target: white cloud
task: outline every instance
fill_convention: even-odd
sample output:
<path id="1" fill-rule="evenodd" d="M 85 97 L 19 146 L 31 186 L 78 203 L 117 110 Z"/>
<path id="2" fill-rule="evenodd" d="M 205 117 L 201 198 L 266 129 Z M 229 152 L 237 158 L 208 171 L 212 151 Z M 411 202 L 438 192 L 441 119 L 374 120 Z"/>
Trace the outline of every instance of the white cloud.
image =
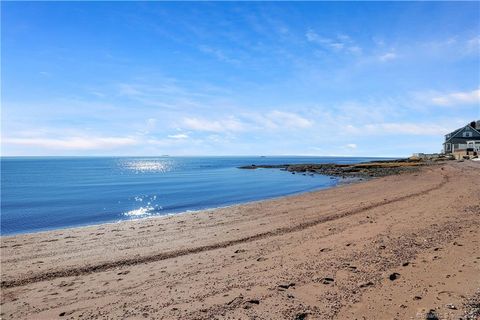
<path id="1" fill-rule="evenodd" d="M 445 106 L 461 105 L 470 104 L 480 104 L 480 89 L 475 90 L 463 92 L 456 92 L 437 96 L 432 98 L 431 101 L 434 105 Z"/>
<path id="2" fill-rule="evenodd" d="M 449 129 L 443 126 L 435 124 L 429 123 L 391 123 L 377 123 L 364 125 L 360 126 L 348 125 L 343 128 L 348 133 L 358 135 L 380 135 L 384 134 L 393 135 L 422 135 L 441 136 L 450 131 Z"/>
<path id="3" fill-rule="evenodd" d="M 350 149 L 356 149 L 357 147 L 357 145 L 352 143 L 351 144 L 347 144 L 346 147 Z"/>
<path id="4" fill-rule="evenodd" d="M 153 129 L 156 125 L 157 121 L 158 120 L 154 118 L 150 118 L 146 120 L 146 125 L 148 129 Z"/>
<path id="5" fill-rule="evenodd" d="M 240 132 L 248 130 L 268 130 L 291 129 L 302 129 L 311 127 L 314 122 L 295 113 L 276 110 L 273 110 L 265 114 L 255 113 L 247 113 L 241 114 L 237 117 L 229 117 L 218 119 L 208 119 L 195 117 L 183 118 L 183 129 L 218 133 L 227 132 Z"/>
<path id="6" fill-rule="evenodd" d="M 233 117 L 217 120 L 211 120 L 207 119 L 190 117 L 191 118 L 184 118 L 183 123 L 184 127 L 192 130 L 212 132 L 243 131 L 245 128 L 244 124 L 235 118 Z"/>
<path id="7" fill-rule="evenodd" d="M 362 53 L 362 49 L 358 46 L 350 46 L 352 47 L 348 47 L 348 50 L 352 53 L 358 54 Z"/>
<path id="8" fill-rule="evenodd" d="M 187 139 L 190 137 L 186 134 L 180 134 L 182 133 L 178 134 L 168 135 L 168 138 L 175 139 Z"/>
<path id="9" fill-rule="evenodd" d="M 270 121 L 270 125 L 274 124 L 274 127 L 278 128 L 282 128 L 286 127 L 291 128 L 307 128 L 312 126 L 313 122 L 294 113 L 279 111 L 275 110 L 267 114 L 266 118 Z"/>
<path id="10" fill-rule="evenodd" d="M 119 84 L 118 87 L 119 94 L 123 96 L 138 96 L 143 95 L 143 92 L 134 86 L 129 84 Z"/>
<path id="11" fill-rule="evenodd" d="M 225 54 L 222 50 L 208 46 L 202 44 L 199 48 L 202 52 L 210 55 L 221 61 L 234 64 L 238 64 L 240 61 L 236 59 L 230 57 Z"/>
<path id="12" fill-rule="evenodd" d="M 313 30 L 309 29 L 305 34 L 307 41 L 317 44 L 334 51 L 342 51 L 357 54 L 361 53 L 362 49 L 347 35 L 340 34 L 335 37 L 331 38 L 323 37 L 318 34 Z"/>
<path id="13" fill-rule="evenodd" d="M 37 147 L 52 149 L 71 150 L 87 150 L 110 149 L 132 145 L 139 143 L 136 139 L 129 137 L 69 137 L 67 138 L 8 138 L 3 140 L 4 144 Z"/>
<path id="14" fill-rule="evenodd" d="M 384 62 L 396 59 L 398 57 L 396 53 L 391 51 L 383 54 L 379 56 L 379 60 L 383 62 Z"/>
<path id="15" fill-rule="evenodd" d="M 478 53 L 480 50 L 480 36 L 477 36 L 472 38 L 468 40 L 467 39 L 466 47 L 467 45 L 467 50 Z"/>

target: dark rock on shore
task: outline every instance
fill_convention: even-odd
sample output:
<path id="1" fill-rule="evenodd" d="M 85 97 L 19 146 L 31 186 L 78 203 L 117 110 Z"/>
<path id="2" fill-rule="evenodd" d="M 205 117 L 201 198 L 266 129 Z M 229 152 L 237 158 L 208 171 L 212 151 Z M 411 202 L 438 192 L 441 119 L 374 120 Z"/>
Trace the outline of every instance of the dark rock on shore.
<path id="1" fill-rule="evenodd" d="M 299 172 L 302 173 L 319 174 L 344 178 L 351 177 L 359 177 L 364 178 L 379 177 L 418 170 L 419 167 L 436 163 L 437 161 L 428 160 L 416 158 L 406 158 L 408 159 L 388 160 L 384 160 L 353 164 L 291 164 L 269 165 L 254 165 L 256 164 L 238 167 L 241 169 L 256 169 L 260 168 L 275 169 L 279 169 L 293 173 Z"/>

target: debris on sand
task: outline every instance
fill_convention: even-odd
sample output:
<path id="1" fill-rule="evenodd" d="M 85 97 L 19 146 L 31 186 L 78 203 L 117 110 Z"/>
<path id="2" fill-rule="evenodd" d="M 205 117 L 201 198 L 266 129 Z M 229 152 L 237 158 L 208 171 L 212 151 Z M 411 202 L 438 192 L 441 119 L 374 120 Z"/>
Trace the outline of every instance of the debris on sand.
<path id="1" fill-rule="evenodd" d="M 389 275 L 389 279 L 392 281 L 397 280 L 399 277 L 400 279 L 400 274 L 395 272 Z"/>
<path id="2" fill-rule="evenodd" d="M 428 311 L 425 317 L 426 320 L 439 320 L 439 318 L 436 313 L 434 309 L 432 309 Z"/>
<path id="3" fill-rule="evenodd" d="M 476 293 L 472 298 L 468 299 L 466 303 L 465 302 L 463 308 L 464 310 L 464 317 L 461 319 L 468 320 L 476 320 L 480 319 L 480 290 L 476 292 Z"/>
<path id="4" fill-rule="evenodd" d="M 293 283 L 283 283 L 278 285 L 278 288 L 283 289 L 289 289 L 290 287 L 294 287 L 295 285 L 295 283 L 291 282 Z"/>

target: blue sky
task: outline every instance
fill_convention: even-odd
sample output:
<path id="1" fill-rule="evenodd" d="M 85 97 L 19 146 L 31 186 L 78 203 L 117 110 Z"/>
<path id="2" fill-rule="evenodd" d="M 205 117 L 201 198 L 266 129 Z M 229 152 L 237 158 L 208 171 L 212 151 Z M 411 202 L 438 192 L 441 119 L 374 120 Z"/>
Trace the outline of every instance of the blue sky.
<path id="1" fill-rule="evenodd" d="M 11 155 L 296 155 L 404 156 L 416 152 L 439 152 L 444 134 L 480 117 L 480 2 L 474 2 L 327 2 L 323 3 L 201 2 L 193 3 L 131 2 L 2 2 L 1 78 L 2 82 L 2 155 Z"/>

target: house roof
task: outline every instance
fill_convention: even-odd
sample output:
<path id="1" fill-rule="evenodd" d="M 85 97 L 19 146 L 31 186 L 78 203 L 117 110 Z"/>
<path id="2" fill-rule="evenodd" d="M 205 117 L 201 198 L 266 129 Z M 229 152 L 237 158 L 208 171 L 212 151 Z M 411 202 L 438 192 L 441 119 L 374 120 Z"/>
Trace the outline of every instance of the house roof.
<path id="1" fill-rule="evenodd" d="M 476 138 L 470 137 L 456 137 L 459 133 L 463 131 L 466 127 L 468 127 L 475 132 L 480 136 L 480 129 L 474 128 L 476 127 L 471 126 L 471 123 L 470 123 L 466 125 L 465 126 L 455 130 L 449 134 L 451 136 L 447 139 L 446 139 L 445 143 L 448 142 L 454 138 L 459 139 L 468 139 L 472 140 L 472 138 L 474 139 Z M 475 122 L 478 123 L 479 121 Z"/>

